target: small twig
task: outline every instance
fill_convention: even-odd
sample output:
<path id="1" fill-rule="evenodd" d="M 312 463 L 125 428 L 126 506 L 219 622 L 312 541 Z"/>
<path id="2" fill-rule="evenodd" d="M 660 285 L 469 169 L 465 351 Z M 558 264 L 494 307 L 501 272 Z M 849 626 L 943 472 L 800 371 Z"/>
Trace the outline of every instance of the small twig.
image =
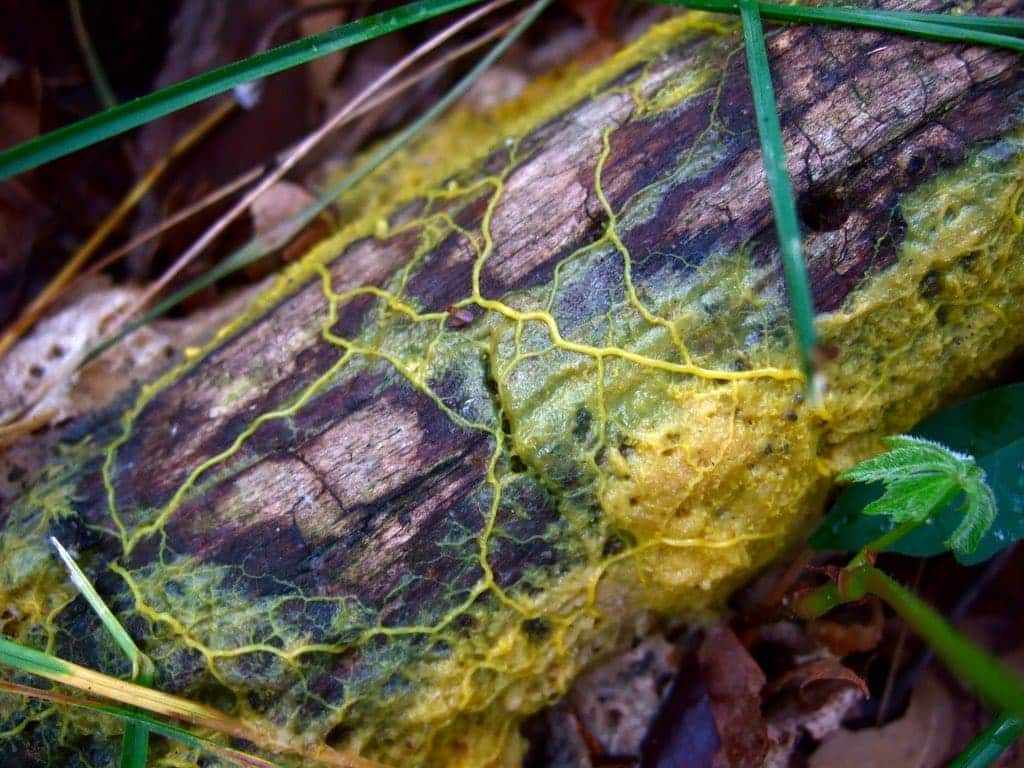
<path id="1" fill-rule="evenodd" d="M 471 12 L 452 24 L 405 56 L 375 80 L 362 92 L 297 145 L 259 184 L 245 195 L 182 254 L 162 276 L 148 287 L 141 297 L 132 304 L 127 314 L 132 317 L 151 302 L 154 297 L 164 289 L 171 280 L 219 236 L 236 218 L 249 209 L 254 201 L 276 183 L 311 150 L 342 123 L 351 117 L 356 109 L 367 102 L 373 94 L 422 57 L 439 46 L 462 29 L 512 0 L 492 0 L 485 5 Z"/>
<path id="2" fill-rule="evenodd" d="M 130 242 L 108 253 L 91 265 L 83 274 L 97 274 L 133 250 L 259 179 L 268 171 L 268 165 L 260 165 L 249 170 L 211 192 L 198 201 L 177 212 L 141 233 Z M 497 25 L 420 69 L 415 74 L 407 76 L 390 88 L 386 89 L 351 114 L 350 120 L 360 117 L 374 110 L 456 60 L 468 54 L 506 32 L 515 21 L 509 20 Z M 283 157 L 290 148 L 278 157 Z"/>
<path id="3" fill-rule="evenodd" d="M 230 196 L 241 189 L 259 179 L 265 172 L 265 167 L 259 166 L 241 174 L 203 197 L 199 200 L 183 208 L 140 233 L 130 241 L 108 253 L 93 263 L 84 271 L 82 275 L 95 275 L 118 261 L 132 251 Z"/>
<path id="4" fill-rule="evenodd" d="M 173 161 L 188 151 L 226 118 L 236 106 L 234 99 L 224 101 L 195 125 L 173 145 L 167 155 L 156 162 L 119 203 L 104 219 L 86 242 L 80 246 L 59 272 L 0 337 L 0 358 L 36 323 L 46 310 L 84 266 L 87 261 L 120 225 L 134 208 L 138 201 L 150 191 Z"/>

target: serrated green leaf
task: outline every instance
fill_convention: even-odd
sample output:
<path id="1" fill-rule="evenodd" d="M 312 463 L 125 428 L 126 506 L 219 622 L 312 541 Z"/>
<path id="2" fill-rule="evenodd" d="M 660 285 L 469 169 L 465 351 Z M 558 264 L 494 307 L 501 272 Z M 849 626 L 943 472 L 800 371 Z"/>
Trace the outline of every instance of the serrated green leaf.
<path id="1" fill-rule="evenodd" d="M 899 451 L 913 451 L 922 463 L 934 463 L 957 469 L 964 463 L 972 460 L 972 456 L 954 450 L 938 441 L 915 435 L 893 435 L 882 439 L 890 448 L 890 452 Z"/>
<path id="2" fill-rule="evenodd" d="M 967 498 L 967 509 L 960 523 L 945 543 L 959 559 L 967 558 L 977 550 L 983 536 L 996 518 L 997 510 L 996 502 L 991 490 L 985 481 L 984 473 L 980 472 L 981 476 L 964 486 L 964 492 Z"/>
<path id="3" fill-rule="evenodd" d="M 944 477 L 949 475 L 952 469 L 948 463 L 931 460 L 927 457 L 922 457 L 917 451 L 910 449 L 897 449 L 889 451 L 867 460 L 839 475 L 838 480 L 849 482 L 884 482 L 908 476 L 933 477 Z"/>
<path id="4" fill-rule="evenodd" d="M 972 461 L 970 456 L 952 451 L 939 443 L 910 435 L 899 435 L 883 438 L 890 450 L 862 462 L 837 476 L 839 480 L 853 482 L 867 482 L 903 480 L 911 476 L 930 476 L 939 477 L 962 474 L 963 463 Z"/>
<path id="5" fill-rule="evenodd" d="M 895 522 L 923 521 L 941 505 L 947 504 L 951 496 L 957 493 L 959 486 L 955 479 L 947 475 L 913 477 L 889 483 L 883 496 L 864 507 L 863 512 L 869 515 L 887 515 Z"/>
<path id="6" fill-rule="evenodd" d="M 912 430 L 914 435 L 944 444 L 959 452 L 974 455 L 979 468 L 985 472 L 997 511 L 991 525 L 982 537 L 973 553 L 953 550 L 958 560 L 968 565 L 983 562 L 1007 546 L 1024 537 L 1024 382 L 994 389 L 931 416 Z M 815 548 L 855 551 L 893 529 L 898 524 L 888 517 L 863 515 L 864 507 L 881 497 L 884 489 L 880 482 L 854 484 L 840 494 L 825 519 L 809 540 Z M 955 499 L 946 508 L 890 547 L 889 551 L 920 557 L 934 556 L 950 550 L 956 532 L 965 522 L 960 507 L 961 499 Z"/>

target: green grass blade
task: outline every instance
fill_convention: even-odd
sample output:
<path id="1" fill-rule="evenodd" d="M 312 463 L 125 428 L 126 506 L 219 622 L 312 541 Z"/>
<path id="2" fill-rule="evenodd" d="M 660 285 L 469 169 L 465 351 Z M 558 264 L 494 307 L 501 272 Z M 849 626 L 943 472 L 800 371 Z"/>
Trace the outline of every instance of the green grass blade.
<path id="1" fill-rule="evenodd" d="M 439 100 L 431 108 L 374 152 L 357 170 L 341 179 L 322 193 L 314 204 L 293 216 L 280 227 L 296 234 L 336 201 L 338 197 L 352 188 L 375 170 L 433 122 L 456 101 L 463 96 L 476 81 L 515 41 L 553 0 L 539 0 L 508 33 L 494 46 Z M 127 325 L 116 334 L 98 345 L 83 358 L 83 366 L 132 332 L 162 315 L 182 301 L 218 280 L 267 255 L 272 248 L 257 238 L 241 248 L 204 274 L 156 305 L 141 317 Z M 275 241 L 281 236 L 275 231 Z"/>
<path id="2" fill-rule="evenodd" d="M 812 12 L 825 11 L 856 11 L 868 16 L 881 14 L 889 18 L 938 24 L 970 30 L 1017 37 L 1024 37 L 1024 19 L 1009 17 L 992 17 L 966 14 L 957 15 L 938 13 L 867 9 L 819 8 L 811 8 Z M 768 5 L 780 8 L 784 12 L 793 6 L 777 6 L 773 3 Z"/>
<path id="3" fill-rule="evenodd" d="M 996 764 L 1001 756 L 1024 732 L 1024 719 L 1004 714 L 999 716 L 981 733 L 968 746 L 957 758 L 950 763 L 949 768 L 986 768 Z"/>
<path id="4" fill-rule="evenodd" d="M 152 679 L 152 672 L 145 669 L 151 666 L 144 660 L 144 656 L 128 633 L 113 614 L 72 557 L 57 539 L 51 535 L 50 540 L 69 573 L 72 583 L 84 596 L 107 630 L 132 664 L 133 671 L 132 675 L 135 680 L 147 675 Z"/>
<path id="5" fill-rule="evenodd" d="M 811 23 L 879 29 L 933 40 L 988 45 L 1005 48 L 1019 52 L 1024 50 L 1024 41 L 1016 36 L 1024 33 L 1024 25 L 1019 20 L 904 12 L 867 9 L 823 8 L 778 5 L 765 3 L 764 17 L 774 21 Z"/>
<path id="6" fill-rule="evenodd" d="M 218 744 L 207 738 L 193 733 L 186 729 L 169 724 L 136 711 L 102 704 L 86 699 L 0 680 L 0 692 L 21 696 L 68 706 L 83 708 L 108 715 L 123 721 L 129 727 L 143 728 L 188 746 L 227 760 L 245 768 L 282 768 L 277 764 L 257 756 Z"/>
<path id="7" fill-rule="evenodd" d="M 7 178 L 129 130 L 247 82 L 265 77 L 397 30 L 475 3 L 480 0 L 417 0 L 412 3 L 340 26 L 320 34 L 304 38 L 213 70 L 105 111 L 0 152 L 0 180 Z"/>
<path id="8" fill-rule="evenodd" d="M 122 739 L 122 746 L 119 765 L 120 768 L 146 768 L 149 756 L 149 738 L 150 732 L 146 725 L 131 721 L 127 721 L 125 726 L 125 730 Z"/>
<path id="9" fill-rule="evenodd" d="M 18 644 L 0 635 L 0 665 L 9 666 L 26 673 L 49 679 L 63 678 L 70 674 L 71 668 L 61 660 L 31 648 Z"/>
<path id="10" fill-rule="evenodd" d="M 769 20 L 790 23 L 809 23 L 878 29 L 932 40 L 994 46 L 1024 53 L 1024 20 L 1011 18 L 939 14 L 854 8 L 835 8 L 757 3 L 762 17 Z M 738 0 L 653 0 L 659 3 L 718 13 L 739 14 Z"/>
<path id="11" fill-rule="evenodd" d="M 86 599 L 109 633 L 131 662 L 132 666 L 132 680 L 142 685 L 152 688 L 154 675 L 152 664 L 136 645 L 130 636 L 99 595 L 77 563 L 57 539 L 51 535 L 50 540 L 68 571 L 72 582 Z M 123 739 L 120 768 L 145 768 L 148 760 L 149 732 L 145 727 L 130 723 L 126 727 Z"/>
<path id="12" fill-rule="evenodd" d="M 777 111 L 760 16 L 756 0 L 739 0 L 746 54 L 763 157 L 783 266 L 802 364 L 809 390 L 817 398 L 814 376 L 816 340 L 813 299 L 803 254 L 801 236 L 794 197 L 787 168 L 780 123 Z"/>

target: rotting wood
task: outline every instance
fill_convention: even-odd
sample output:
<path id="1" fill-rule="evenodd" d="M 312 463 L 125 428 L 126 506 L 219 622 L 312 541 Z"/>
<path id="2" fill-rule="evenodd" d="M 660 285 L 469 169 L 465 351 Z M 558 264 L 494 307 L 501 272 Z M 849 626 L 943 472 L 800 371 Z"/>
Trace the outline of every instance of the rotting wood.
<path id="1" fill-rule="evenodd" d="M 4 514 L 0 574 L 4 632 L 90 667 L 108 667 L 115 655 L 104 635 L 46 552 L 48 533 L 73 548 L 157 667 L 159 686 L 399 765 L 515 765 L 522 750 L 517 721 L 559 695 L 579 668 L 628 637 L 651 611 L 699 615 L 801 532 L 818 510 L 831 476 L 956 393 L 984 379 L 1024 341 L 1024 266 L 1020 265 L 1024 76 L 1016 55 L 853 30 L 791 29 L 768 41 L 795 187 L 800 201 L 830 388 L 823 411 L 802 403 L 744 64 L 736 31 L 700 17 L 672 25 L 609 68 L 608 82 L 522 135 L 513 135 L 434 189 L 376 209 L 293 269 L 255 312 L 117 412 L 79 422 L 66 433 L 66 450 Z M 46 716 L 0 744 L 0 756 L 54 766 L 85 745 L 113 761 L 117 746 L 68 715 L 72 729 L 60 737 L 58 717 Z M 3 697 L 0 728 L 19 723 L 26 707 Z M 977 13 L 1019 13 L 1020 3 L 980 2 Z M 470 158 L 481 148 L 464 132 L 449 143 Z"/>

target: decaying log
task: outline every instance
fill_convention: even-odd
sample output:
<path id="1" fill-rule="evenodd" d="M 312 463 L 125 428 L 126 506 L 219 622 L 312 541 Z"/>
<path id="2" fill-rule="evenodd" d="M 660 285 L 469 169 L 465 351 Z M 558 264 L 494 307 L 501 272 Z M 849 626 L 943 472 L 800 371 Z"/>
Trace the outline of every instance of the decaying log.
<path id="1" fill-rule="evenodd" d="M 158 686 L 293 733 L 398 765 L 512 766 L 520 759 L 519 719 L 558 697 L 577 670 L 626 638 L 651 611 L 698 616 L 808 527 L 834 474 L 990 372 L 1024 340 L 1024 265 L 1021 261 L 1024 71 L 1015 55 L 856 30 L 788 29 L 771 35 L 769 48 L 817 303 L 828 391 L 821 408 L 803 402 L 739 36 L 735 27 L 699 16 L 676 19 L 595 73 L 555 82 L 547 106 L 514 109 L 470 134 L 465 117 L 377 177 L 378 189 L 400 189 L 288 272 L 260 304 L 177 369 L 114 411 L 73 425 L 58 456 L 2 516 L 0 599 L 3 633 L 93 668 L 123 674 L 125 663 L 46 548 L 51 533 L 75 550 L 104 597 L 155 662 Z M 5 696 L 0 703 L 0 762 L 57 766 L 86 753 L 91 766 L 116 764 L 117 740 L 79 712 L 57 713 Z M 981 0 L 976 13 L 1020 13 L 1021 2 Z M 434 187 L 415 187 L 434 161 L 452 170 Z M 502 138 L 485 152 L 479 135 Z"/>

